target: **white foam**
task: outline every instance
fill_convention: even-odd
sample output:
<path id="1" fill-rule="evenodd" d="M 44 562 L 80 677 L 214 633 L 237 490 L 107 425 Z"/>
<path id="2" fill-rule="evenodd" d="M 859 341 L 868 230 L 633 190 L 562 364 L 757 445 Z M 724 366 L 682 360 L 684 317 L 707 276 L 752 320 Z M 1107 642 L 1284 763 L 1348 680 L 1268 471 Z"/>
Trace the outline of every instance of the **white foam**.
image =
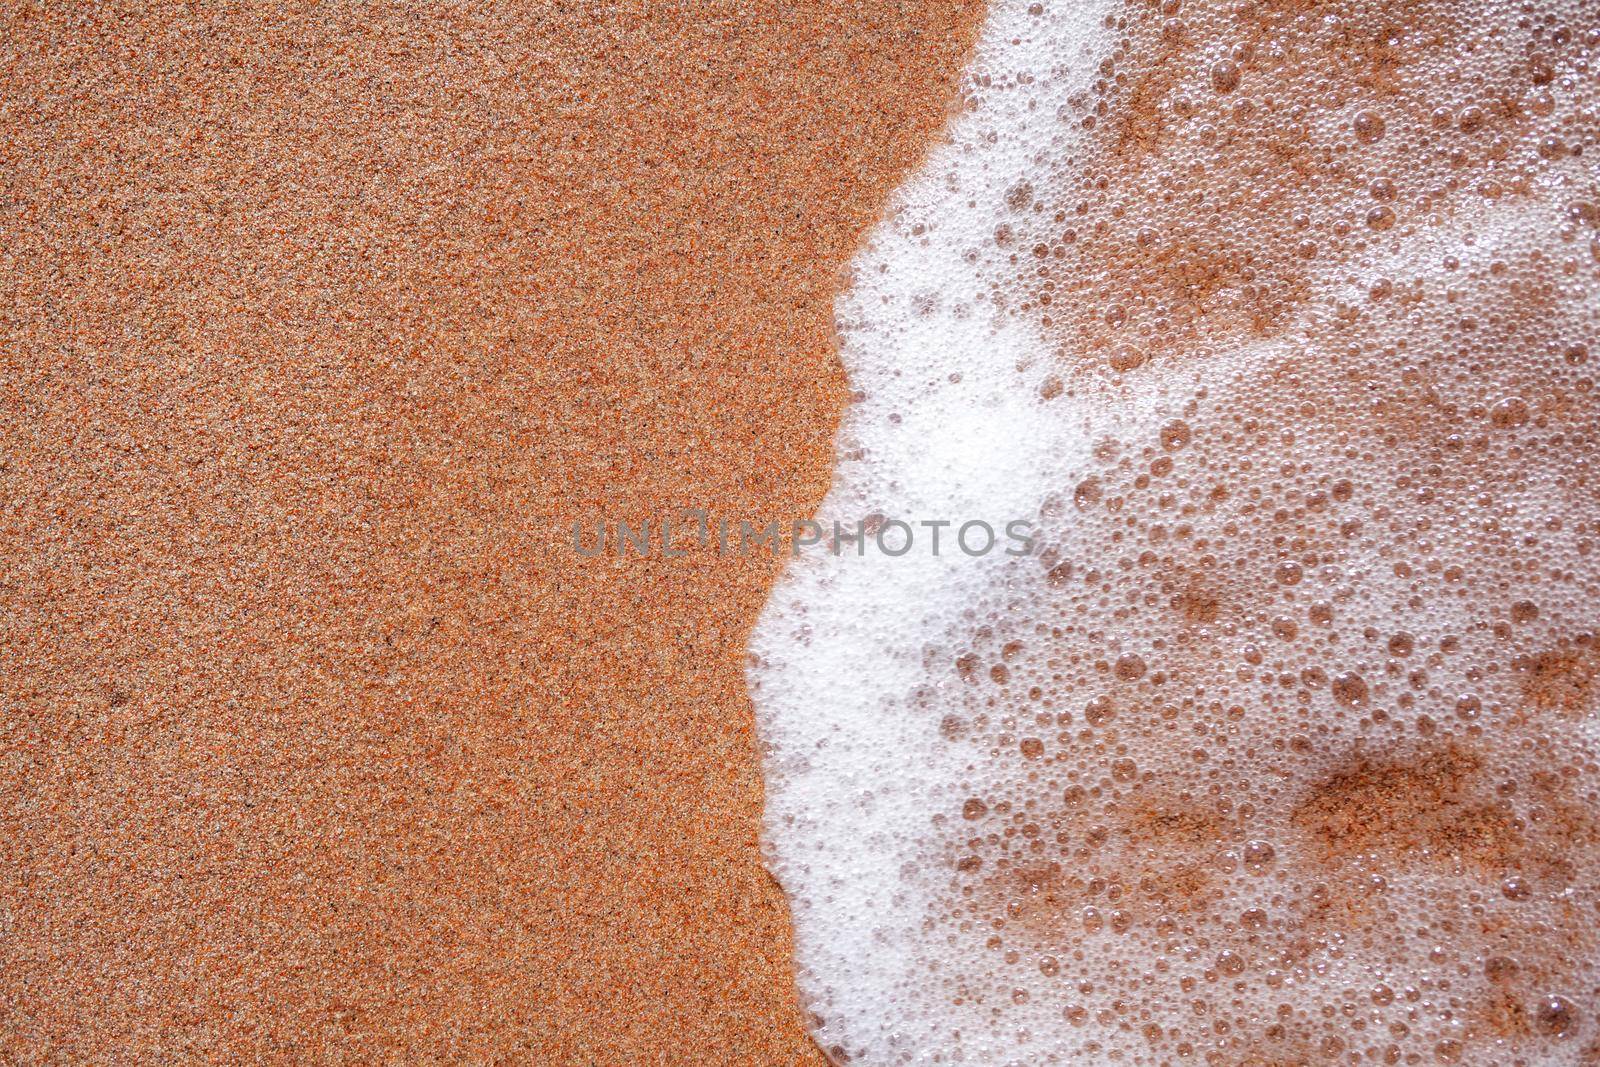
<path id="1" fill-rule="evenodd" d="M 1595 331 L 1595 269 L 1579 235 L 1556 241 L 1590 165 L 1569 157 L 1532 172 L 1530 195 L 1511 201 L 1435 201 L 1436 218 L 1281 278 L 1305 289 L 1288 320 L 1259 331 L 1219 323 L 1180 345 L 1124 375 L 1103 370 L 1107 341 L 1041 317 L 1023 247 L 1070 224 L 1077 160 L 1103 153 L 1114 110 L 1092 129 L 1075 120 L 1126 35 L 1122 5 L 995 3 L 968 71 L 969 102 L 860 251 L 837 309 L 843 360 L 859 396 L 842 425 L 834 484 L 816 519 L 826 528 L 863 519 L 1032 521 L 1073 570 L 1065 581 L 1046 578 L 1057 558 L 951 552 L 856 553 L 818 545 L 788 569 L 751 639 L 750 684 L 766 754 L 768 861 L 792 902 L 799 985 L 820 1045 L 841 1063 L 1384 1062 L 1388 1054 L 1466 1063 L 1576 1063 L 1596 1034 L 1600 961 L 1575 929 L 1574 908 L 1595 918 L 1597 842 L 1583 835 L 1558 873 L 1536 826 L 1567 800 L 1528 800 L 1539 769 L 1569 759 L 1578 809 L 1593 800 L 1593 720 L 1577 714 L 1532 727 L 1511 678 L 1528 657 L 1579 647 L 1600 583 L 1578 499 L 1593 502 L 1582 457 L 1595 446 L 1594 394 L 1512 346 L 1535 341 L 1498 310 L 1533 297 L 1494 289 L 1506 260 L 1523 281 L 1576 252 L 1534 331 L 1567 347 Z M 1539 428 L 1564 440 L 1540 445 L 1531 428 L 1454 444 L 1452 429 L 1483 435 L 1485 380 L 1496 393 L 1563 390 L 1567 407 Z M 1330 821 L 1438 781 L 1461 793 L 1403 813 L 1417 849 L 1336 833 Z M 1484 978 L 1490 920 L 1527 978 L 1510 1001 Z M 1503 879 L 1542 862 L 1533 899 L 1514 908 L 1493 896 Z M 1542 609 L 1506 636 L 1489 623 L 1526 595 Z M 1539 932 L 1578 940 L 1537 965 L 1522 945 Z M 1247 839 L 1274 842 L 1269 872 L 1240 866 Z M 1406 305 L 1368 297 L 1378 279 L 1425 294 Z M 1329 143 L 1344 136 L 1335 107 L 1307 118 Z M 1588 100 L 1588 68 L 1573 60 L 1567 103 Z M 1205 70 L 1227 53 L 1200 41 L 1183 60 Z M 1110 726 L 1085 712 L 1098 697 L 1118 706 Z M 1479 12 L 1493 26 L 1516 22 L 1509 4 Z M 1129 828 L 1150 804 L 1160 809 L 1157 830 Z M 1087 789 L 1092 817 L 1071 813 L 1073 787 Z M 1485 818 L 1484 841 L 1468 840 L 1467 818 Z M 1163 429 L 1182 418 L 1184 441 L 1164 444 Z M 1375 20 L 1381 7 L 1348 0 L 1354 15 Z M 1381 877 L 1380 904 L 1354 894 Z M 1226 280 L 1248 299 L 1254 272 Z M 1484 321 L 1460 328 L 1463 305 Z M 1435 778 L 1406 778 L 1408 760 Z M 1073 494 L 1091 477 L 1102 495 Z"/>

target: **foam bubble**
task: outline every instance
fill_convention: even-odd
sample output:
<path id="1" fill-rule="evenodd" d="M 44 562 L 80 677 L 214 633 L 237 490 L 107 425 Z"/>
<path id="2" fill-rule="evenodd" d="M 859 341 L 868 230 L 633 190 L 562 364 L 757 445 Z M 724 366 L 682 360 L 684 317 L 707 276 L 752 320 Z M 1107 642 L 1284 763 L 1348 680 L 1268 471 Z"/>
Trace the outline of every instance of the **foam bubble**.
<path id="1" fill-rule="evenodd" d="M 838 1063 L 1577 1064 L 1600 1059 L 1600 822 L 1597 456 L 1600 422 L 1590 358 L 1600 314 L 1600 120 L 1594 75 L 1600 12 L 1576 1 L 1141 0 L 1119 4 L 996 3 L 971 64 L 962 112 L 859 254 L 838 309 L 842 353 L 859 398 L 847 415 L 822 524 L 879 516 L 1031 518 L 1041 531 L 1035 555 L 835 555 L 820 545 L 789 569 L 752 637 L 750 683 L 766 753 L 768 861 L 792 901 L 800 985 L 819 1043 Z"/>

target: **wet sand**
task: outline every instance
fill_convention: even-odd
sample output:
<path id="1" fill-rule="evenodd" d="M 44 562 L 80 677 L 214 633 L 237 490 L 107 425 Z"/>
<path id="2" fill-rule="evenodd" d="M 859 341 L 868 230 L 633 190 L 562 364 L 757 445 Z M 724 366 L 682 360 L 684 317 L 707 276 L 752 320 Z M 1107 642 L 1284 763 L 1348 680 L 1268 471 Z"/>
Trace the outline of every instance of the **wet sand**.
<path id="1" fill-rule="evenodd" d="M 935 133 L 981 11 L 975 3 L 632 3 L 452 7 L 11 7 L 0 35 L 0 272 L 0 539 L 0 1056 L 9 1060 L 496 1060 L 571 1064 L 814 1062 L 793 998 L 785 905 L 758 861 L 759 785 L 741 649 L 777 564 L 693 550 L 685 559 L 585 559 L 570 551 L 572 518 L 644 519 L 692 506 L 731 518 L 806 515 L 827 486 L 832 431 L 846 397 L 829 324 L 839 270 L 885 197 Z"/>

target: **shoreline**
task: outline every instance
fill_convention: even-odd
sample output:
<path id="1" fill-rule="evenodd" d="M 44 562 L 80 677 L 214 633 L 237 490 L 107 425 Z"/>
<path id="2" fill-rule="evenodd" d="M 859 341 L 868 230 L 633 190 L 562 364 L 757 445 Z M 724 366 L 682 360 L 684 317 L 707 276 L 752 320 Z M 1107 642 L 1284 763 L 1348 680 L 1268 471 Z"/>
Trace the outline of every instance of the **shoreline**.
<path id="1" fill-rule="evenodd" d="M 0 781 L 6 879 L 0 1048 L 12 1058 L 497 1059 L 540 1062 L 820 1062 L 795 1007 L 786 907 L 758 856 L 761 786 L 743 669 L 743 645 L 779 562 L 713 557 L 577 560 L 563 550 L 571 515 L 625 517 L 696 506 L 727 514 L 809 514 L 829 484 L 835 423 L 847 400 L 830 319 L 840 272 L 891 190 L 938 133 L 982 5 L 914 12 L 888 3 L 703 6 L 692 20 L 656 6 L 577 5 L 558 19 L 488 7 L 434 19 L 406 9 L 361 16 L 270 7 L 206 16 L 12 13 L 1 162 L 13 179 L 2 227 L 21 293 L 0 334 L 11 403 L 4 419 L 7 556 L 3 636 L 9 767 Z"/>

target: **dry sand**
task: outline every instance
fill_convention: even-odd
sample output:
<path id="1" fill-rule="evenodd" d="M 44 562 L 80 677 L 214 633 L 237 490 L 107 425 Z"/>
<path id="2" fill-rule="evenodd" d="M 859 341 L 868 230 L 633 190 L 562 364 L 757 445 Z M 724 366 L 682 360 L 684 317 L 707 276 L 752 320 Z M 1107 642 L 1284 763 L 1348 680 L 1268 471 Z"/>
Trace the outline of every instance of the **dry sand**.
<path id="1" fill-rule="evenodd" d="M 636 2 L 489 5 L 9 4 L 0 33 L 0 535 L 0 1059 L 512 1060 L 552 1063 L 791 1063 L 814 1059 L 792 1000 L 785 906 L 757 858 L 760 783 L 742 674 L 742 645 L 776 565 L 697 552 L 682 560 L 582 560 L 569 550 L 571 517 L 642 518 L 693 505 L 732 517 L 805 515 L 824 490 L 844 384 L 833 357 L 829 306 L 840 268 L 889 190 L 934 134 L 981 11 L 976 4 Z"/>

